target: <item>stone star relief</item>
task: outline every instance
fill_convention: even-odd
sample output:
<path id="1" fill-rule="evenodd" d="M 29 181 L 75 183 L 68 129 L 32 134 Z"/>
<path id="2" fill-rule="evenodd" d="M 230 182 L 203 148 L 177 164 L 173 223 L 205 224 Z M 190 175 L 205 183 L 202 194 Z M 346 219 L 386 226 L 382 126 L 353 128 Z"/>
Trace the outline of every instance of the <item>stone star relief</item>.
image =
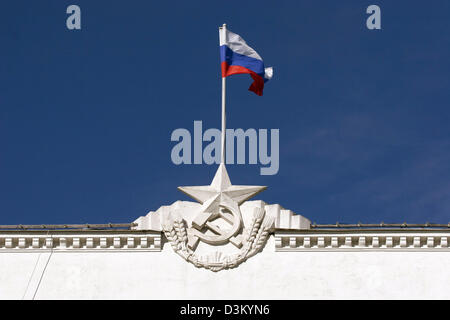
<path id="1" fill-rule="evenodd" d="M 192 221 L 192 227 L 189 236 L 189 247 L 195 248 L 199 240 L 212 244 L 219 244 L 229 241 L 238 247 L 242 246 L 242 241 L 241 237 L 234 237 L 239 230 L 242 222 L 239 206 L 246 201 L 267 188 L 266 186 L 256 186 L 232 185 L 224 164 L 220 164 L 212 182 L 210 186 L 190 186 L 178 187 L 179 190 L 202 204 L 200 211 Z M 220 229 L 215 225 L 210 222 L 218 217 L 221 217 L 232 225 L 232 229 L 226 232 Z M 210 236 L 200 233 L 201 229 L 206 227 L 216 234 L 215 236 Z"/>

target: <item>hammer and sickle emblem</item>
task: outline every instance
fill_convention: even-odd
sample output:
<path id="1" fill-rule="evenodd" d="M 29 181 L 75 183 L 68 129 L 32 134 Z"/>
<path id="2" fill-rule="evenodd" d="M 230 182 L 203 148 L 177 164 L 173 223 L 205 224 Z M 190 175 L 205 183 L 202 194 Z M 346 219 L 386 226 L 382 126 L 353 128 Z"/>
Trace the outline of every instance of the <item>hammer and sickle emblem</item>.
<path id="1" fill-rule="evenodd" d="M 189 248 L 194 251 L 200 240 L 211 245 L 218 245 L 230 242 L 237 247 L 241 248 L 243 244 L 243 236 L 239 233 L 243 224 L 241 213 L 239 206 L 247 200 L 267 188 L 264 186 L 254 186 L 232 185 L 230 180 L 224 163 L 221 163 L 210 186 L 193 186 L 179 187 L 179 190 L 201 203 L 202 205 L 199 211 L 192 221 L 192 227 L 187 230 Z M 232 227 L 225 229 L 221 229 L 214 221 L 220 218 L 227 222 Z"/>
<path id="2" fill-rule="evenodd" d="M 241 212 L 239 208 L 238 203 L 225 194 L 218 194 L 217 196 L 204 203 L 200 212 L 192 221 L 192 228 L 188 229 L 188 247 L 194 250 L 200 240 L 206 243 L 214 245 L 223 244 L 230 242 L 237 247 L 241 248 L 243 244 L 242 235 L 235 236 L 241 230 L 242 221 Z M 221 218 L 231 225 L 230 229 L 222 229 L 213 222 L 217 218 Z M 213 235 L 209 235 L 202 232 L 208 230 L 212 231 Z"/>

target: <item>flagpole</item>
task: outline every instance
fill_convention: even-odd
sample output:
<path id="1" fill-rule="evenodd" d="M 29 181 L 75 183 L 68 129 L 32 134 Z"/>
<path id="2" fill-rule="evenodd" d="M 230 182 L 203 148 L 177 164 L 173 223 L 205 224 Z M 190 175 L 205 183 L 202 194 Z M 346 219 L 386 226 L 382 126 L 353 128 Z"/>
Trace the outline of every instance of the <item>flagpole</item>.
<path id="1" fill-rule="evenodd" d="M 225 117 L 226 109 L 226 79 L 227 78 L 222 75 L 222 117 L 221 144 L 221 164 L 225 164 L 225 147 L 226 127 L 226 115 Z M 223 36 L 226 37 L 226 24 L 223 24 L 222 28 Z"/>

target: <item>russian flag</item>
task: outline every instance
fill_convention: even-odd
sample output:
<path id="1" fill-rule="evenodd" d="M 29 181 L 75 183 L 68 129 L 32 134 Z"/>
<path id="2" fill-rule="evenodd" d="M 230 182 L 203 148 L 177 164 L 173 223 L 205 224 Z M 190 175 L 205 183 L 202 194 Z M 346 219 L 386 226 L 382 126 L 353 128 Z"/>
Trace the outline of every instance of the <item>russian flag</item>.
<path id="1" fill-rule="evenodd" d="M 264 87 L 264 83 L 271 79 L 273 75 L 273 68 L 271 67 L 265 68 L 262 59 L 256 51 L 249 46 L 247 44 L 240 36 L 226 29 L 225 24 L 224 27 L 220 27 L 219 32 L 222 77 L 227 77 L 234 74 L 250 74 L 254 81 L 251 85 L 249 90 L 262 97 Z"/>

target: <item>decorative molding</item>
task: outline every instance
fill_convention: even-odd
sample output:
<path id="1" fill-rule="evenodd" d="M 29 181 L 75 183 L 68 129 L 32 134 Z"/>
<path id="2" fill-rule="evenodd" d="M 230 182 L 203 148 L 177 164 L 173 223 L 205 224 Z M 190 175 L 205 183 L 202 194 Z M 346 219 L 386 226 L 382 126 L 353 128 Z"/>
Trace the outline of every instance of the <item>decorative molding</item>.
<path id="1" fill-rule="evenodd" d="M 257 207 L 252 211 L 254 212 L 251 224 L 248 228 L 244 228 L 242 237 L 243 241 L 242 246 L 238 252 L 233 254 L 225 254 L 220 251 L 213 251 L 206 255 L 198 255 L 195 250 L 190 248 L 188 244 L 188 230 L 186 227 L 186 221 L 179 216 L 173 217 L 170 215 L 164 219 L 165 223 L 163 226 L 164 233 L 171 245 L 173 250 L 184 259 L 199 268 L 204 268 L 215 272 L 236 267 L 262 250 L 270 234 L 269 233 L 273 225 L 274 221 L 273 217 L 266 215 L 265 210 Z"/>
<path id="2" fill-rule="evenodd" d="M 381 230 L 342 230 L 330 231 L 308 230 L 300 231 L 275 229 L 274 234 L 276 252 L 329 251 L 359 251 L 363 250 L 376 251 L 450 251 L 450 231 L 444 230 L 401 230 L 397 231 Z M 115 233 L 111 231 L 107 234 L 100 231 L 89 231 L 89 233 L 82 233 L 34 234 L 30 232 L 5 232 L 0 235 L 0 252 L 13 252 L 72 251 L 161 251 L 161 242 L 162 232 L 149 231 L 145 232 L 136 230 L 125 233 Z M 240 263 L 258 252 L 263 246 L 270 234 L 267 221 L 263 231 L 264 237 L 253 240 L 258 244 L 258 250 L 248 250 L 248 254 L 236 254 L 243 259 L 238 259 Z M 217 256 L 208 260 L 206 256 L 201 258 L 202 262 L 192 263 L 204 267 L 211 264 L 211 269 L 217 269 Z M 169 226 L 165 231 L 167 237 L 173 248 L 172 230 Z M 248 241 L 251 228 L 251 224 L 244 234 L 244 240 Z M 195 260 L 195 255 L 184 253 L 191 260 Z M 183 251 L 176 246 L 176 252 L 183 256 Z M 229 267 L 238 266 L 238 263 L 233 263 L 230 259 Z M 262 230 L 255 233 L 255 238 L 262 235 Z M 226 259 L 227 255 L 221 255 L 220 260 Z M 177 232 L 182 232 L 181 228 Z M 181 248 L 185 247 L 181 243 Z M 245 246 L 245 250 L 249 249 Z"/>
<path id="3" fill-rule="evenodd" d="M 311 221 L 284 208 L 277 204 L 269 205 L 262 201 L 246 201 L 267 188 L 263 186 L 232 185 L 224 163 L 221 163 L 210 185 L 204 186 L 183 186 L 178 189 L 198 202 L 177 201 L 169 206 L 162 206 L 157 210 L 135 220 L 133 230 L 162 230 L 174 252 L 197 267 L 207 269 L 215 272 L 236 267 L 262 250 L 270 234 L 276 229 L 301 230 L 310 229 Z M 134 242 L 130 241 L 127 247 L 134 247 Z M 292 247 L 296 247 L 296 243 L 292 243 Z"/>
<path id="4" fill-rule="evenodd" d="M 240 205 L 241 210 L 245 210 L 248 208 L 259 207 L 264 208 L 267 215 L 274 218 L 274 223 L 273 228 L 283 230 L 301 230 L 310 229 L 311 225 L 311 221 L 300 214 L 297 214 L 290 210 L 284 209 L 280 204 L 267 204 L 263 201 L 259 200 L 247 201 Z M 180 206 L 186 203 L 193 203 L 186 201 L 177 201 L 169 206 L 163 206 L 156 211 L 151 211 L 145 216 L 140 217 L 134 221 L 135 226 L 132 227 L 133 230 L 145 230 L 162 231 L 161 218 L 161 212 L 166 209 L 177 205 Z"/>
<path id="5" fill-rule="evenodd" d="M 310 220 L 299 214 L 297 214 L 289 210 L 284 209 L 281 205 L 277 204 L 273 204 L 269 205 L 265 205 L 265 209 L 267 214 L 275 218 L 274 223 L 274 229 L 299 230 L 310 229 L 311 224 Z"/>
<path id="6" fill-rule="evenodd" d="M 54 233 L 44 234 L 40 233 L 34 234 L 30 232 L 24 232 L 4 233 L 0 234 L 0 252 L 15 252 L 46 251 L 50 250 L 57 251 L 72 251 L 76 250 L 87 251 L 109 251 L 113 250 L 132 251 L 161 251 L 161 232 L 155 232 L 129 231 L 126 233 L 110 233 L 106 234 L 100 231 L 89 231 L 89 233 Z"/>
<path id="7" fill-rule="evenodd" d="M 449 244 L 450 240 L 450 231 L 420 230 L 395 231 L 381 230 L 374 231 L 354 230 L 345 230 L 342 232 L 328 232 L 311 230 L 310 232 L 299 232 L 275 231 L 274 235 L 275 239 L 275 250 L 279 252 L 320 251 L 347 251 L 370 250 L 393 250 L 397 251 L 402 250 L 406 251 L 423 250 L 450 250 Z"/>

